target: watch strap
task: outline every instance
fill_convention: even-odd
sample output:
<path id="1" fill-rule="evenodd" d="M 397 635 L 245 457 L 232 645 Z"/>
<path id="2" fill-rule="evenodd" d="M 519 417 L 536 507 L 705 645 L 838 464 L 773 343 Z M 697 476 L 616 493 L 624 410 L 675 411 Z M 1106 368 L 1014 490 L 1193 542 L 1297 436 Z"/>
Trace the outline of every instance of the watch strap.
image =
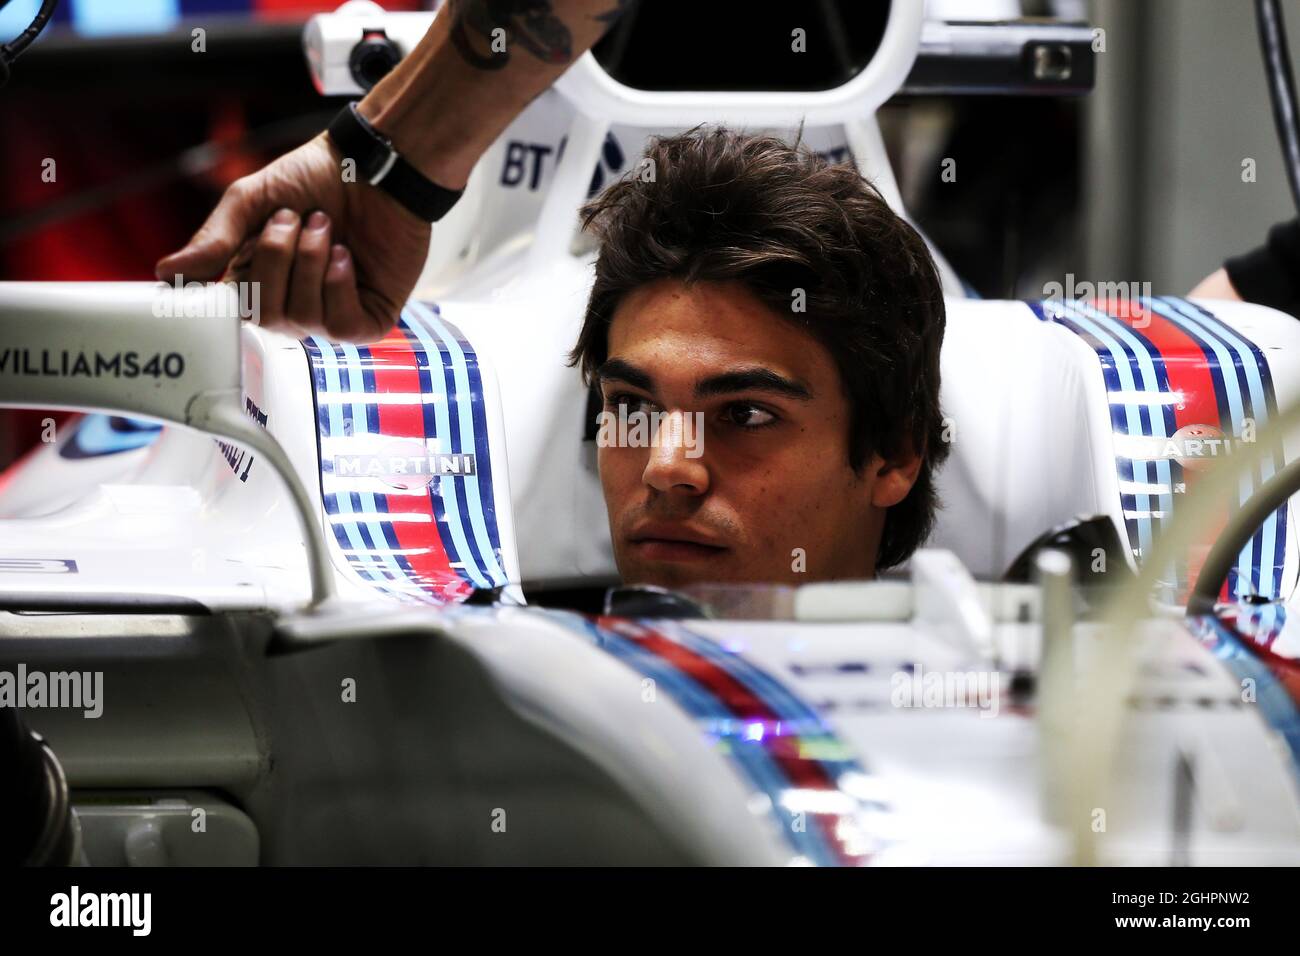
<path id="1" fill-rule="evenodd" d="M 450 190 L 433 183 L 400 155 L 389 140 L 362 116 L 353 101 L 340 111 L 328 127 L 328 134 L 346 158 L 350 158 L 356 163 L 358 175 L 374 186 L 383 190 L 420 219 L 430 223 L 438 221 L 451 209 L 463 194 L 463 190 Z"/>

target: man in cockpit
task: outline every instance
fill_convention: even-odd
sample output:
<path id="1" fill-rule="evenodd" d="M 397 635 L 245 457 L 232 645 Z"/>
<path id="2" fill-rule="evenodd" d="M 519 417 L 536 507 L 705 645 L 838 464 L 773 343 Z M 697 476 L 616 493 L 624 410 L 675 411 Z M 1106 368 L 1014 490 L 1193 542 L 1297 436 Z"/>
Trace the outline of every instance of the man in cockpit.
<path id="1" fill-rule="evenodd" d="M 940 280 L 924 241 L 850 165 L 833 165 L 775 138 L 705 128 L 654 142 L 647 155 L 654 177 L 630 175 L 587 205 L 584 220 L 601 241 L 595 279 L 573 360 L 603 397 L 598 459 L 617 565 L 625 582 L 677 586 L 699 582 L 786 582 L 867 577 L 905 560 L 928 535 L 935 514 L 934 472 L 948 454 L 939 400 L 940 352 L 945 320 Z M 652 429 L 618 427 L 637 415 L 652 422 Z"/>
<path id="2" fill-rule="evenodd" d="M 618 182 L 587 207 L 589 224 L 601 241 L 595 284 L 573 360 L 601 391 L 608 413 L 653 412 L 659 426 L 652 441 L 629 440 L 636 430 L 608 429 L 598 457 L 618 566 L 627 582 L 679 585 L 694 581 L 792 581 L 867 577 L 905 560 L 928 534 L 936 508 L 933 473 L 946 455 L 939 406 L 939 358 L 945 312 L 936 270 L 923 240 L 850 165 L 828 165 L 775 139 L 707 129 L 656 143 L 647 157 L 657 175 Z M 458 1 L 445 6 L 420 44 L 358 104 L 342 110 L 328 131 L 233 185 L 187 246 L 158 263 L 163 281 L 228 277 L 258 284 L 263 326 L 357 342 L 377 339 L 391 328 L 427 260 L 431 226 L 456 200 L 478 158 L 522 108 L 597 40 L 627 0 Z"/>

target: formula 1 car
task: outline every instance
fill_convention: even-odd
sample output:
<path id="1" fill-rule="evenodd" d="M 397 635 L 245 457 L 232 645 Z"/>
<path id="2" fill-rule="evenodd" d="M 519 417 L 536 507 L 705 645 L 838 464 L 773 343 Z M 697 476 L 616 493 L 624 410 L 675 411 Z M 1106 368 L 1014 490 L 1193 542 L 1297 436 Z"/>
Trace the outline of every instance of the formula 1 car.
<path id="1" fill-rule="evenodd" d="M 589 53 L 522 114 L 482 160 L 461 203 L 439 227 L 421 285 L 392 333 L 368 347 L 286 337 L 243 321 L 237 294 L 223 285 L 181 289 L 149 284 L 0 284 L 0 404 L 84 412 L 0 479 L 0 690 L 25 706 L 3 731 L 26 807 L 25 860 L 101 864 L 501 863 L 894 864 L 1276 864 L 1300 862 L 1300 638 L 1288 613 L 1300 570 L 1292 502 L 1300 328 L 1292 317 L 1250 304 L 1111 294 L 1030 302 L 970 300 L 948 266 L 942 400 L 953 432 L 937 533 L 901 572 L 873 581 L 693 588 L 688 594 L 619 586 L 605 519 L 584 387 L 563 359 L 579 328 L 593 261 L 575 214 L 590 192 L 634 166 L 646 137 L 707 122 L 778 130 L 850 159 L 902 210 L 874 113 L 914 72 L 927 35 L 921 2 L 894 0 L 864 66 L 835 88 L 794 93 L 645 91 L 620 82 Z M 313 20 L 306 45 L 322 93 L 355 93 L 368 78 L 358 45 L 422 35 L 428 15 L 380 15 L 366 4 Z M 1048 34 L 1049 57 L 1014 55 L 1014 64 L 1056 63 L 1069 42 Z"/>

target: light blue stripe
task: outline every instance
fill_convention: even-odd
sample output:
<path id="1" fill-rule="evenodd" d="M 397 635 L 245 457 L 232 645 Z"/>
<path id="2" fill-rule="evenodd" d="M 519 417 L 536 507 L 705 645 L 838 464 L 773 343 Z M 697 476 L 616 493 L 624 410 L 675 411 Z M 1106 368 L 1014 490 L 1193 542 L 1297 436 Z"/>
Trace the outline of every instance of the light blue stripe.
<path id="1" fill-rule="evenodd" d="M 1276 639 L 1280 631 L 1279 622 L 1279 614 L 1282 610 L 1280 604 L 1272 603 L 1263 606 L 1247 608 L 1238 606 L 1238 618 L 1244 613 L 1255 629 L 1255 634 L 1251 637 L 1257 644 L 1266 644 Z"/>
<path id="2" fill-rule="evenodd" d="M 438 395 L 439 400 L 433 403 L 440 451 L 450 452 L 451 427 L 441 353 L 420 320 L 408 309 L 404 314 L 408 327 L 420 341 L 430 365 L 429 374 L 431 385 Z M 477 565 L 465 534 L 453 483 L 457 478 L 441 476 L 436 479 L 448 527 L 463 570 L 472 580 L 476 587 L 489 588 L 496 586 Z M 409 302 L 407 306 L 417 306 L 415 302 Z"/>
<path id="3" fill-rule="evenodd" d="M 1164 297 L 1163 301 L 1167 302 L 1182 316 L 1187 324 L 1205 328 L 1207 332 L 1218 335 L 1240 354 L 1250 394 L 1257 430 L 1261 430 L 1268 420 L 1268 407 L 1266 394 L 1256 355 L 1250 343 L 1241 338 L 1225 323 L 1215 317 L 1212 322 L 1203 314 L 1174 297 Z M 1262 551 L 1258 573 L 1268 569 L 1271 589 L 1272 572 L 1276 558 L 1277 518 L 1274 510 L 1263 524 Z M 1275 473 L 1273 459 L 1270 454 L 1261 463 L 1261 482 L 1267 482 Z M 1261 590 L 1262 580 L 1253 579 L 1257 593 Z M 1253 491 L 1253 484 L 1248 484 L 1249 491 Z"/>
<path id="4" fill-rule="evenodd" d="M 1206 314 L 1175 297 L 1162 297 L 1162 300 L 1174 308 L 1189 322 L 1203 327 L 1210 333 L 1218 336 L 1237 351 L 1242 360 L 1240 364 L 1245 373 L 1255 414 L 1260 424 L 1267 420 L 1268 411 L 1265 390 L 1258 366 L 1254 348 L 1251 343 L 1241 337 L 1228 325 L 1211 313 Z"/>
<path id="5" fill-rule="evenodd" d="M 708 689 L 670 663 L 634 641 L 584 618 L 578 618 L 592 634 L 605 642 L 604 650 L 633 670 L 662 684 L 670 695 L 698 722 L 711 721 L 731 716 L 725 705 Z M 797 851 L 819 865 L 832 865 L 838 862 L 819 827 L 815 824 L 800 832 L 792 827 L 793 812 L 779 803 L 780 795 L 794 786 L 761 744 L 755 741 L 751 748 L 743 741 L 728 741 L 730 759 L 742 769 L 752 785 L 763 791 L 772 803 L 771 811 L 785 837 Z"/>
<path id="6" fill-rule="evenodd" d="M 1124 389 L 1128 391 L 1137 391 L 1130 361 L 1117 341 L 1106 331 L 1082 314 L 1070 314 L 1065 317 L 1083 327 L 1108 349 L 1117 374 Z M 1139 535 L 1139 547 L 1144 557 L 1151 552 L 1152 532 L 1150 517 L 1139 514 L 1136 519 Z M 1139 410 L 1133 404 L 1125 403 L 1123 407 L 1130 435 L 1139 436 L 1143 435 Z M 1134 481 L 1150 482 L 1147 461 L 1131 460 Z M 1150 496 L 1144 493 L 1135 493 L 1135 510 L 1148 513 L 1151 509 Z M 1067 311 L 1073 311 L 1070 303 L 1062 300 L 1062 304 Z"/>
<path id="7" fill-rule="evenodd" d="M 1231 418 L 1229 431 L 1236 438 L 1246 416 L 1242 396 L 1236 374 L 1237 363 L 1222 341 L 1179 310 L 1171 309 L 1170 304 L 1161 299 L 1143 297 L 1139 301 L 1144 307 L 1152 309 L 1192 335 L 1215 354 L 1224 388 Z M 1254 536 L 1238 556 L 1238 594 L 1242 592 L 1242 587 L 1250 588 L 1255 580 L 1254 561 Z M 1254 491 L 1250 475 L 1245 475 L 1239 482 L 1240 503 L 1244 503 Z"/>
<path id="8" fill-rule="evenodd" d="M 319 353 L 315 358 L 326 375 L 327 392 L 341 392 L 340 378 L 335 364 L 332 345 L 323 339 L 313 336 L 310 340 Z M 341 405 L 336 402 L 326 402 L 330 437 L 346 435 L 342 419 Z"/>
<path id="9" fill-rule="evenodd" d="M 403 578 L 402 572 L 388 562 L 370 546 L 365 545 L 365 538 L 361 537 L 361 520 L 343 523 L 343 530 L 359 555 L 364 554 L 370 569 L 383 580 L 397 581 Z M 365 427 L 365 408 L 355 401 L 351 401 L 352 432 L 348 432 L 344 422 L 341 402 L 330 402 L 330 428 L 338 427 L 330 437 L 345 438 L 350 434 L 356 434 L 356 421 L 361 420 L 361 434 L 367 434 Z M 321 357 L 325 361 L 326 393 L 343 394 L 343 381 L 338 369 L 338 356 L 335 352 L 333 343 L 325 342 L 325 350 Z M 362 511 L 352 510 L 352 497 L 345 491 L 334 495 L 339 504 L 339 514 L 359 517 L 364 516 L 367 500 L 363 494 L 357 493 Z M 356 370 L 348 362 L 348 389 L 353 394 L 364 387 Z M 389 579 L 385 571 L 396 572 L 396 579 Z M 373 527 L 368 527 L 371 542 L 375 540 Z M 370 507 L 374 507 L 373 495 L 369 502 Z M 344 348 L 344 361 L 348 356 Z"/>
<path id="10" fill-rule="evenodd" d="M 1153 394 L 1161 394 L 1160 381 L 1147 344 L 1137 336 L 1122 322 L 1084 303 L 1075 302 L 1075 307 L 1097 322 L 1103 324 L 1126 343 L 1135 354 L 1145 385 L 1144 391 Z M 1156 471 L 1157 481 L 1170 488 L 1169 493 L 1157 496 L 1158 507 L 1167 513 L 1173 513 L 1172 471 L 1168 460 L 1158 459 L 1153 463 Z M 1152 437 L 1169 438 L 1170 434 L 1164 415 L 1164 408 L 1148 406 L 1148 416 L 1152 423 Z"/>
<path id="11" fill-rule="evenodd" d="M 726 651 L 706 636 L 695 633 L 677 622 L 657 621 L 654 626 L 663 632 L 677 637 L 689 648 L 712 662 L 760 697 L 782 720 L 793 723 L 794 735 L 804 737 L 818 734 L 838 740 L 837 735 L 815 710 L 762 668 L 739 655 Z M 842 759 L 828 760 L 817 758 L 816 762 L 837 786 L 840 775 L 849 771 L 865 772 L 856 761 Z M 810 723 L 817 729 L 805 733 L 800 729 Z"/>
<path id="12" fill-rule="evenodd" d="M 459 395 L 465 397 L 457 403 L 462 451 L 476 448 L 472 403 L 475 397 L 470 386 L 468 371 L 468 361 L 456 337 L 450 333 L 434 313 L 421 303 L 412 302 L 415 307 L 444 342 L 452 359 L 454 377 Z M 480 553 L 489 566 L 485 570 L 499 584 L 505 584 L 508 578 L 499 563 L 484 521 L 477 469 L 472 481 L 464 480 L 464 484 L 471 522 Z"/>
<path id="13" fill-rule="evenodd" d="M 675 637 L 687 647 L 718 666 L 756 694 L 784 720 L 806 722 L 811 718 L 829 736 L 830 731 L 813 708 L 799 699 L 783 685 L 761 669 L 737 654 L 726 651 L 706 636 L 695 633 L 678 622 L 664 620 L 654 622 L 652 626 L 665 634 Z"/>
<path id="14" fill-rule="evenodd" d="M 87 35 L 106 35 L 132 33 L 160 32 L 172 29 L 180 20 L 179 0 L 72 0 L 73 22 L 79 31 Z"/>
<path id="15" fill-rule="evenodd" d="M 349 367 L 352 394 L 356 395 L 366 390 L 361 357 L 355 345 L 348 343 L 339 343 Z M 354 400 L 352 404 L 352 435 L 358 434 L 358 423 L 361 429 L 360 434 L 370 435 L 367 414 L 367 402 Z M 378 519 L 372 517 L 365 522 L 375 549 L 388 548 L 387 537 Z M 392 554 L 377 553 L 375 555 L 394 576 L 393 580 L 399 582 L 406 581 L 408 577 Z M 374 515 L 381 512 L 373 492 L 358 492 L 363 514 Z"/>
<path id="16" fill-rule="evenodd" d="M 332 344 L 314 336 L 312 341 L 320 353 L 317 359 L 320 363 L 326 379 L 326 393 L 342 393 L 341 383 Z M 355 520 L 342 522 L 342 527 L 360 563 L 366 566 L 366 570 L 371 571 L 383 579 L 383 572 L 371 550 L 362 539 Z M 339 403 L 329 401 L 329 437 L 336 438 L 345 436 Z M 340 515 L 354 516 L 349 494 L 343 492 L 335 495 Z"/>
<path id="17" fill-rule="evenodd" d="M 1210 628 L 1217 638 L 1217 646 L 1209 648 L 1239 679 L 1252 678 L 1256 685 L 1256 707 L 1272 728 L 1284 738 L 1291 751 L 1293 773 L 1300 782 L 1300 712 L 1287 689 L 1264 662 L 1254 653 L 1246 639 L 1239 636 L 1232 627 L 1212 615 L 1202 616 L 1200 626 Z M 1190 618 L 1194 625 L 1198 619 Z"/>

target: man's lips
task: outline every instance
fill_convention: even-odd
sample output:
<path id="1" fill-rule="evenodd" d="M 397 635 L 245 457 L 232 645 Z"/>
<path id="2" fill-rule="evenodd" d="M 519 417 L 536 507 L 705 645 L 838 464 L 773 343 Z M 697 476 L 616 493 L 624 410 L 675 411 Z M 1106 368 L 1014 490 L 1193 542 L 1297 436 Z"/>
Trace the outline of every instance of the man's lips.
<path id="1" fill-rule="evenodd" d="M 654 538 L 645 538 L 630 542 L 633 552 L 644 559 L 666 561 L 695 561 L 713 558 L 723 553 L 727 549 L 717 546 L 705 545 L 691 542 Z"/>
<path id="2" fill-rule="evenodd" d="M 643 558 L 653 560 L 682 561 L 702 560 L 715 557 L 727 550 L 725 546 L 714 541 L 704 534 L 685 529 L 667 527 L 645 526 L 632 532 L 628 538 L 631 550 Z"/>

